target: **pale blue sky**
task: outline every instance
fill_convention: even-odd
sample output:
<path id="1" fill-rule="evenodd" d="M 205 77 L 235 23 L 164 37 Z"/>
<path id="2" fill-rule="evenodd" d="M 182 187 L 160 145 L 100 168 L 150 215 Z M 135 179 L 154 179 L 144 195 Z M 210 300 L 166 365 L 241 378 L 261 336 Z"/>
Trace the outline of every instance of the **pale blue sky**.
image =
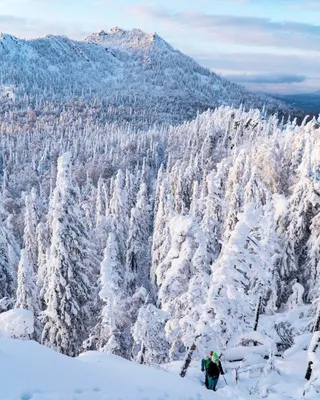
<path id="1" fill-rule="evenodd" d="M 0 31 L 27 38 L 41 36 L 48 34 L 63 34 L 76 39 L 81 39 L 88 34 L 102 29 L 107 30 L 116 25 L 124 29 L 139 28 L 148 32 L 156 32 L 176 48 L 193 57 L 202 64 L 219 73 L 240 82 L 252 90 L 289 93 L 294 92 L 309 92 L 320 88 L 320 0 L 165 0 L 161 1 L 113 0 L 0 0 Z"/>

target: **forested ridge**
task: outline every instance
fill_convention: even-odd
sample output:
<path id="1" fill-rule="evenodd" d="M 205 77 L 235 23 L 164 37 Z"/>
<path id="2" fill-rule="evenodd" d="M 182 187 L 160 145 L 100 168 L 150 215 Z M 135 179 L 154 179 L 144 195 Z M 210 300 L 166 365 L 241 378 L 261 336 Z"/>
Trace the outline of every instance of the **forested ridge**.
<path id="1" fill-rule="evenodd" d="M 279 100 L 269 97 L 252 93 L 241 86 L 224 79 L 207 69 L 201 66 L 189 57 L 176 50 L 156 34 L 147 34 L 138 29 L 127 31 L 116 28 L 107 33 L 103 31 L 89 36 L 82 41 L 75 41 L 63 36 L 49 35 L 43 38 L 28 40 L 19 39 L 7 34 L 0 35 L 0 85 L 1 113 L 8 112 L 21 115 L 28 110 L 38 116 L 44 112 L 59 116 L 61 110 L 67 108 L 71 111 L 83 109 L 86 104 L 90 112 L 102 122 L 132 123 L 137 127 L 146 129 L 155 124 L 178 124 L 195 118 L 197 113 L 223 105 L 231 105 L 238 107 L 243 104 L 247 108 L 265 108 L 270 113 L 276 113 L 281 116 L 294 115 L 301 118 L 303 114 L 298 109 Z"/>

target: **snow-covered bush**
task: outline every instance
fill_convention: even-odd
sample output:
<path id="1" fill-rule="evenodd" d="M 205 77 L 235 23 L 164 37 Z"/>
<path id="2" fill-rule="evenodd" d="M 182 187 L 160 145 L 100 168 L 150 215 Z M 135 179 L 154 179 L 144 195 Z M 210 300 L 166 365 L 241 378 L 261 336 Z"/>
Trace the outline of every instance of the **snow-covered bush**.
<path id="1" fill-rule="evenodd" d="M 20 309 L 14 309 L 4 312 L 0 316 L 0 335 L 16 339 L 29 339 L 34 331 L 34 320 L 33 313 L 27 310 L 19 308 Z"/>

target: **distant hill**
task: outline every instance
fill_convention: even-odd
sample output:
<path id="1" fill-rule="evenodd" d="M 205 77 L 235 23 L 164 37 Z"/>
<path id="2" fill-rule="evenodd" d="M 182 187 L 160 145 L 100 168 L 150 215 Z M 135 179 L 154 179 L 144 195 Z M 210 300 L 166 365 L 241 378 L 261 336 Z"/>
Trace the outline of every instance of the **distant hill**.
<path id="1" fill-rule="evenodd" d="M 265 108 L 267 112 L 283 115 L 297 115 L 299 111 L 281 101 L 267 96 L 251 93 L 243 87 L 222 78 L 200 65 L 191 58 L 176 50 L 155 33 L 148 34 L 138 29 L 126 31 L 116 27 L 107 32 L 102 31 L 91 35 L 81 41 L 75 41 L 63 36 L 52 36 L 31 40 L 22 40 L 6 34 L 0 35 L 0 100 L 14 100 L 15 104 L 23 102 L 25 106 L 35 109 L 42 101 L 60 103 L 75 101 L 83 101 L 104 104 L 100 107 L 105 113 L 108 109 L 107 119 L 117 121 L 144 121 L 148 124 L 167 122 L 176 124 L 193 118 L 200 112 L 223 105 L 243 106 L 247 108 Z"/>
<path id="2" fill-rule="evenodd" d="M 283 95 L 274 95 L 273 97 L 279 100 L 280 100 L 284 101 L 293 106 L 312 113 L 319 114 L 320 112 L 320 90 L 310 93 L 297 94 Z"/>

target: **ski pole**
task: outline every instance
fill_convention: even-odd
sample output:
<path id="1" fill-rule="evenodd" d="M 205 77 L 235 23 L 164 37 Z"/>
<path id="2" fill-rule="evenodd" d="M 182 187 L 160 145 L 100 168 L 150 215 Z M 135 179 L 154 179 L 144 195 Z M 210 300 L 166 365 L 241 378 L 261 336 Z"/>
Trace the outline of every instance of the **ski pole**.
<path id="1" fill-rule="evenodd" d="M 224 380 L 226 384 L 227 386 L 228 384 L 224 375 L 223 376 Z"/>

